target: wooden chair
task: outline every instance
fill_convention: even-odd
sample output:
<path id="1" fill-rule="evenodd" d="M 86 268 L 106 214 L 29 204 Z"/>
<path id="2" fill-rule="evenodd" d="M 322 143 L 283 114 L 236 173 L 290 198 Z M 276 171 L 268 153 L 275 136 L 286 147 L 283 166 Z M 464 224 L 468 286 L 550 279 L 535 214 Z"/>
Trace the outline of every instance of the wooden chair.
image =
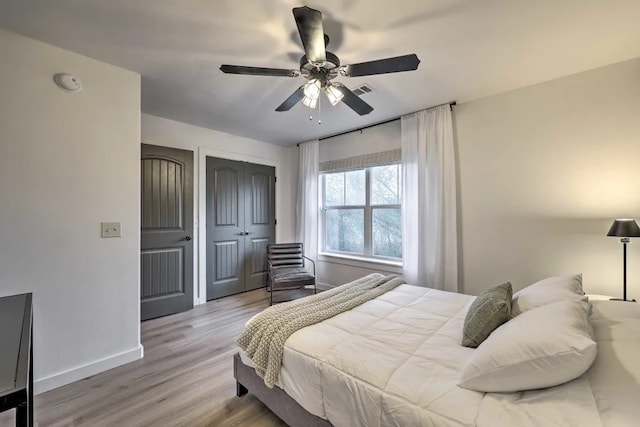
<path id="1" fill-rule="evenodd" d="M 267 261 L 268 265 L 267 286 L 267 290 L 270 294 L 270 305 L 273 305 L 273 292 L 280 291 L 301 289 L 307 286 L 313 286 L 314 295 L 317 291 L 315 262 L 304 255 L 303 243 L 280 243 L 280 244 L 267 244 Z M 309 260 L 313 265 L 313 275 L 305 269 L 305 259 Z"/>

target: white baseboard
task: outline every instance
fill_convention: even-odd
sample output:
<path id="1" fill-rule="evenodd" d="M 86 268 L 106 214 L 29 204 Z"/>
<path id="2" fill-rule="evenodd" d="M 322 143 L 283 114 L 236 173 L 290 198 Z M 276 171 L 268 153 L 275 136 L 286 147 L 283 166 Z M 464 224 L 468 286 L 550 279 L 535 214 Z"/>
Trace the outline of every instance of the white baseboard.
<path id="1" fill-rule="evenodd" d="M 318 282 L 317 285 L 318 289 L 324 290 L 328 290 L 334 288 L 335 286 L 336 285 L 332 285 L 325 283 Z"/>
<path id="2" fill-rule="evenodd" d="M 34 394 L 39 394 L 71 383 L 97 374 L 108 370 L 142 358 L 144 354 L 144 348 L 140 344 L 137 348 L 104 358 L 88 364 L 84 365 L 43 378 L 34 382 Z"/>

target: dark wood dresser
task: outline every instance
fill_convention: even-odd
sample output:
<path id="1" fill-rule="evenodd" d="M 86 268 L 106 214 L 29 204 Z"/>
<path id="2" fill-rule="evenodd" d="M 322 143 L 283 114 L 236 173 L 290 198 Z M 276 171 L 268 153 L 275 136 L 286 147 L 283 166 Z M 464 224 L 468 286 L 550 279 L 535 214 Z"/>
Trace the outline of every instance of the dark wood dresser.
<path id="1" fill-rule="evenodd" d="M 32 293 L 0 298 L 0 413 L 16 407 L 16 426 L 33 426 L 33 381 L 32 318 Z"/>

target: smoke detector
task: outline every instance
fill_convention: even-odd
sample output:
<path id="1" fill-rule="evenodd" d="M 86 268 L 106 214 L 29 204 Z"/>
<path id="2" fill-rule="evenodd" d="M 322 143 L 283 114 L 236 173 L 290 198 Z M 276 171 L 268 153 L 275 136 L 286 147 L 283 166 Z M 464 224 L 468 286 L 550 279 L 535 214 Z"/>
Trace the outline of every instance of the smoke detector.
<path id="1" fill-rule="evenodd" d="M 82 84 L 80 80 L 76 77 L 70 74 L 66 73 L 59 73 L 55 75 L 53 79 L 57 86 L 66 92 L 75 93 L 79 92 L 82 88 Z"/>

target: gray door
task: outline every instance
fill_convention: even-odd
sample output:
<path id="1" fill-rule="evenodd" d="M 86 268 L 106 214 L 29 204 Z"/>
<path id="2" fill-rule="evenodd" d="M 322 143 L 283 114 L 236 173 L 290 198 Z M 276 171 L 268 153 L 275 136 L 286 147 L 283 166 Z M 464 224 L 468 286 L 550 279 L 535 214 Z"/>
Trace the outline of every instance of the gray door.
<path id="1" fill-rule="evenodd" d="M 275 240 L 275 171 L 273 167 L 223 159 L 207 157 L 207 246 L 207 300 L 266 286 L 266 245 Z"/>
<path id="2" fill-rule="evenodd" d="M 251 290 L 266 286 L 267 263 L 266 265 L 267 244 L 275 242 L 275 168 L 267 166 L 245 163 L 245 233 L 248 233 L 245 237 L 245 290 Z"/>
<path id="3" fill-rule="evenodd" d="M 141 153 L 141 321 L 192 309 L 193 303 L 193 152 L 185 150 L 142 144 Z"/>

